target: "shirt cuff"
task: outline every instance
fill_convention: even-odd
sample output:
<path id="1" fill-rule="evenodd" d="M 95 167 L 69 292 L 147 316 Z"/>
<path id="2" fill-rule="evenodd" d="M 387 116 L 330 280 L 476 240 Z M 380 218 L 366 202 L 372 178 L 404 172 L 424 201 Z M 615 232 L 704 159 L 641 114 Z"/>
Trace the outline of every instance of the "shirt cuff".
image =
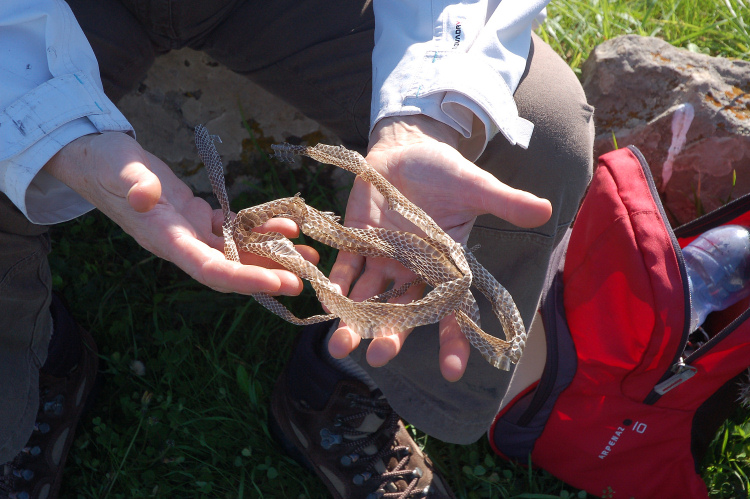
<path id="1" fill-rule="evenodd" d="M 384 117 L 417 114 L 423 114 L 451 126 L 469 140 L 471 152 L 471 160 L 475 160 L 484 150 L 487 143 L 500 131 L 510 143 L 527 149 L 534 127 L 532 123 L 520 117 L 512 94 L 502 75 L 486 63 L 483 58 L 470 54 L 448 54 L 434 56 L 419 67 L 421 74 L 419 79 L 422 83 L 418 87 L 404 92 L 403 88 L 397 88 L 389 95 L 386 84 L 380 97 L 380 107 L 372 121 L 373 125 Z M 484 130 L 475 128 L 480 123 Z"/>
<path id="2" fill-rule="evenodd" d="M 5 173 L 5 193 L 32 223 L 43 225 L 63 222 L 72 219 L 89 211 L 94 207 L 66 185 L 42 170 L 47 161 L 68 143 L 82 136 L 99 132 L 86 118 L 81 118 L 65 125 L 46 135 L 27 150 L 7 161 Z"/>
<path id="3" fill-rule="evenodd" d="M 48 160 L 68 143 L 84 135 L 109 131 L 121 131 L 134 136 L 132 126 L 97 86 L 90 82 L 84 73 L 74 73 L 54 78 L 40 85 L 13 103 L 0 113 L 0 188 L 31 222 L 38 224 L 51 224 L 67 221 L 91 210 L 93 206 L 64 184 L 41 170 Z"/>

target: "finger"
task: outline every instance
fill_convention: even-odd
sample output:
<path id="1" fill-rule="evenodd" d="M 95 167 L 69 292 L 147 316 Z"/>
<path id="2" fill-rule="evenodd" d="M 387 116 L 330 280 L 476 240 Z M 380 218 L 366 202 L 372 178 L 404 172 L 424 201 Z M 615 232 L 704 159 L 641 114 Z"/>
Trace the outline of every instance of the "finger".
<path id="1" fill-rule="evenodd" d="M 280 269 L 286 268 L 284 266 L 270 259 L 263 257 L 244 251 L 240 251 L 240 261 L 246 265 L 257 265 L 269 268 Z M 319 264 L 320 255 L 314 248 L 304 245 L 295 245 L 295 248 L 300 255 L 306 260 L 315 265 Z"/>
<path id="2" fill-rule="evenodd" d="M 393 282 L 384 271 L 374 268 L 374 265 L 368 265 L 360 276 L 350 291 L 348 297 L 354 301 L 359 302 L 366 300 L 376 295 L 383 293 L 390 287 L 389 285 Z"/>
<path id="3" fill-rule="evenodd" d="M 298 277 L 288 271 L 241 264 L 237 262 L 227 261 L 222 252 L 208 246 L 189 234 L 185 233 L 178 233 L 172 239 L 174 243 L 168 246 L 169 252 L 164 257 L 177 265 L 198 281 L 216 290 L 226 292 L 235 292 L 243 294 L 252 294 L 260 292 L 277 295 L 298 295 L 302 289 L 302 282 Z"/>
<path id="4" fill-rule="evenodd" d="M 133 141 L 127 139 L 123 142 L 114 142 L 115 152 L 114 161 L 110 163 L 110 167 L 98 170 L 104 175 L 104 184 L 108 190 L 119 197 L 125 197 L 132 208 L 137 212 L 142 213 L 150 211 L 160 199 L 162 191 L 161 183 L 156 175 L 150 168 L 149 156 L 138 144 Z M 106 149 L 111 144 L 107 141 L 98 147 Z M 158 158 L 151 156 L 157 162 L 161 162 Z M 157 164 L 153 167 L 162 166 Z"/>
<path id="5" fill-rule="evenodd" d="M 394 286 L 398 287 L 412 280 L 416 277 L 414 273 L 405 268 L 400 262 L 387 258 L 380 258 L 370 257 L 365 260 L 364 269 L 358 277 L 348 296 L 355 301 L 363 301 L 384 292 Z"/>
<path id="6" fill-rule="evenodd" d="M 213 209 L 211 216 L 211 225 L 213 234 L 219 237 L 223 237 L 223 231 L 224 215 L 222 209 Z"/>
<path id="7" fill-rule="evenodd" d="M 349 328 L 342 322 L 339 324 L 339 328 L 332 334 L 328 344 L 329 353 L 335 358 L 340 359 L 344 358 L 350 354 L 353 350 L 357 348 L 362 338 Z"/>
<path id="8" fill-rule="evenodd" d="M 296 295 L 300 293 L 303 287 L 300 279 L 288 271 L 251 265 L 246 265 L 221 258 L 208 260 L 197 266 L 185 265 L 181 267 L 189 273 L 192 277 L 215 290 L 223 292 L 233 292 L 244 294 L 266 293 L 272 295 Z"/>
<path id="9" fill-rule="evenodd" d="M 507 198 L 506 204 L 500 206 L 500 209 L 504 210 L 503 218 L 520 227 L 529 228 L 537 227 L 543 225 L 550 219 L 552 212 L 552 206 L 550 201 L 546 199 L 538 197 L 531 193 L 515 189 L 512 189 Z"/>
<path id="10" fill-rule="evenodd" d="M 147 168 L 143 162 L 139 161 L 135 161 L 127 164 L 120 172 L 120 180 L 127 191 L 126 197 L 131 207 L 137 212 L 142 213 L 150 211 L 156 205 L 160 198 L 162 192 L 161 183 L 156 175 Z"/>
<path id="11" fill-rule="evenodd" d="M 245 294 L 265 293 L 271 295 L 282 295 L 291 296 L 298 295 L 303 289 L 302 281 L 295 275 L 285 270 L 246 265 L 226 260 L 207 261 L 200 269 L 199 273 L 193 276 L 197 280 L 218 291 Z"/>
<path id="12" fill-rule="evenodd" d="M 224 240 L 223 236 L 218 236 L 212 233 L 207 235 L 205 243 L 210 247 L 220 251 L 223 253 L 224 249 Z"/>
<path id="13" fill-rule="evenodd" d="M 461 331 L 460 328 L 453 315 L 451 315 L 440 321 L 440 339 L 439 362 L 441 373 L 446 380 L 451 382 L 458 381 L 463 375 L 466 369 L 470 352 L 470 344 Z"/>
<path id="14" fill-rule="evenodd" d="M 295 238 L 299 236 L 299 228 L 296 223 L 289 219 L 281 217 L 277 217 L 269 220 L 263 224 L 253 229 L 254 232 L 263 233 L 274 232 L 278 232 L 288 238 Z"/>
<path id="15" fill-rule="evenodd" d="M 513 188 L 501 182 L 489 173 L 484 172 L 485 179 L 478 195 L 474 198 L 478 203 L 478 209 L 483 213 L 490 213 L 517 226 L 527 228 L 537 227 L 547 222 L 552 215 L 552 206 L 549 200 L 537 196 L 532 193 Z"/>
<path id="16" fill-rule="evenodd" d="M 365 259 L 363 256 L 348 252 L 340 251 L 333 266 L 329 275 L 330 281 L 341 289 L 342 294 L 348 295 L 350 289 L 361 273 L 365 263 Z"/>
<path id="17" fill-rule="evenodd" d="M 319 253 L 313 247 L 305 245 L 295 245 L 295 249 L 302 255 L 304 259 L 310 262 L 315 265 L 319 264 L 320 257 Z"/>
<path id="18" fill-rule="evenodd" d="M 341 288 L 338 284 L 332 283 L 331 283 L 334 288 L 335 292 L 339 294 L 340 295 L 345 296 L 344 292 L 343 294 Z M 332 313 L 328 306 L 325 303 L 321 302 L 321 305 L 323 309 L 326 314 L 330 314 Z"/>
<path id="19" fill-rule="evenodd" d="M 173 207 L 174 211 L 186 214 L 190 220 L 183 220 L 189 225 L 184 225 L 185 228 L 190 227 L 193 235 L 198 239 L 213 248 L 223 252 L 224 248 L 224 239 L 220 230 L 218 236 L 214 231 L 215 218 L 217 218 L 216 210 L 212 209 L 207 201 L 199 197 L 191 197 L 186 200 L 178 198 L 175 199 L 179 204 Z M 161 206 L 168 207 L 173 201 L 169 194 L 170 190 L 165 190 L 165 203 Z"/>
<path id="20" fill-rule="evenodd" d="M 385 365 L 398 355 L 406 338 L 411 330 L 380 337 L 373 339 L 369 346 L 366 354 L 366 358 L 369 364 L 374 367 L 381 367 Z"/>
<path id="21" fill-rule="evenodd" d="M 283 218 L 273 218 L 267 222 L 253 229 L 253 231 L 260 233 L 278 232 L 288 238 L 294 238 L 299 236 L 299 228 L 296 223 L 289 219 Z M 215 209 L 212 213 L 211 221 L 213 233 L 219 236 L 223 234 L 224 215 L 222 209 Z M 231 213 L 232 220 L 236 217 L 236 213 Z"/>
<path id="22" fill-rule="evenodd" d="M 368 363 L 374 367 L 380 367 L 388 363 L 399 354 L 406 339 L 413 330 L 413 328 L 409 328 L 390 335 L 376 338 L 370 343 L 366 356 Z M 389 303 L 409 303 L 422 297 L 425 286 L 422 284 L 410 286 L 405 293 L 389 301 Z"/>

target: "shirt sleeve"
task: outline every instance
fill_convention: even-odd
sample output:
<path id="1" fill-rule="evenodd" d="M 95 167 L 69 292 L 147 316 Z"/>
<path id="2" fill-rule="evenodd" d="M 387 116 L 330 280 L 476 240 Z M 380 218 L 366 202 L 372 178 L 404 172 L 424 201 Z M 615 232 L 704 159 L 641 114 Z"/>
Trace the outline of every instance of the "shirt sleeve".
<path id="1" fill-rule="evenodd" d="M 62 0 L 13 0 L 0 2 L 0 126 L 0 190 L 35 224 L 50 224 L 72 219 L 94 208 L 74 191 L 42 170 L 49 159 L 68 143 L 84 135 L 109 131 L 121 131 L 135 136 L 131 125 L 104 93 L 95 56 L 68 5 Z"/>
<path id="2" fill-rule="evenodd" d="M 416 114 L 424 114 L 453 127 L 465 137 L 470 147 L 469 155 L 476 159 L 496 133 L 501 132 L 511 144 L 527 147 L 533 130 L 533 124 L 519 116 L 513 95 L 524 73 L 530 47 L 532 26 L 544 19 L 547 0 L 484 0 L 460 2 L 413 0 L 374 0 L 376 25 L 373 58 L 373 96 L 371 114 L 371 129 L 383 117 Z"/>

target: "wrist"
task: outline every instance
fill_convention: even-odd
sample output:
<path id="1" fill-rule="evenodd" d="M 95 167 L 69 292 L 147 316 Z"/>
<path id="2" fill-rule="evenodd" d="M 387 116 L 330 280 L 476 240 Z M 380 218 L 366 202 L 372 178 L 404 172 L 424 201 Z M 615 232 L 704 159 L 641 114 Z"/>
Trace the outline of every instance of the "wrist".
<path id="1" fill-rule="evenodd" d="M 81 162 L 80 158 L 88 155 L 91 141 L 100 134 L 88 134 L 77 138 L 64 146 L 44 165 L 43 170 L 58 180 L 70 186 L 71 172 L 71 167 L 75 168 L 79 166 Z"/>
<path id="2" fill-rule="evenodd" d="M 459 132 L 447 125 L 428 116 L 416 114 L 418 115 L 397 116 L 387 117 L 379 120 L 373 128 L 370 138 L 368 150 L 401 146 L 431 141 L 441 142 L 457 149 L 461 136 Z"/>

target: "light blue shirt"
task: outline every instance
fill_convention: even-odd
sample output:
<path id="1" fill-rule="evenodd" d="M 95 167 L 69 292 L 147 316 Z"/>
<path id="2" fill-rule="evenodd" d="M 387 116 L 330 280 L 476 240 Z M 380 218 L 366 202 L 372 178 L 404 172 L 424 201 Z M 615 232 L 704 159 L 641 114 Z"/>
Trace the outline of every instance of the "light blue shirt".
<path id="1" fill-rule="evenodd" d="M 513 94 L 525 69 L 533 23 L 543 17 L 547 0 L 484 0 L 461 2 L 413 0 L 374 0 L 376 24 L 373 57 L 373 89 L 371 127 L 383 117 L 424 114 L 453 127 L 467 139 L 469 159 L 477 159 L 492 136 L 500 132 L 513 144 L 527 147 L 534 125 L 518 116 Z M 68 5 L 63 0 L 2 0 L 0 6 L 0 188 L 32 223 L 51 224 L 72 219 L 92 209 L 92 205 L 71 189 L 41 169 L 64 145 L 86 134 L 119 131 L 135 135 L 133 127 L 104 93 L 94 53 Z"/>

